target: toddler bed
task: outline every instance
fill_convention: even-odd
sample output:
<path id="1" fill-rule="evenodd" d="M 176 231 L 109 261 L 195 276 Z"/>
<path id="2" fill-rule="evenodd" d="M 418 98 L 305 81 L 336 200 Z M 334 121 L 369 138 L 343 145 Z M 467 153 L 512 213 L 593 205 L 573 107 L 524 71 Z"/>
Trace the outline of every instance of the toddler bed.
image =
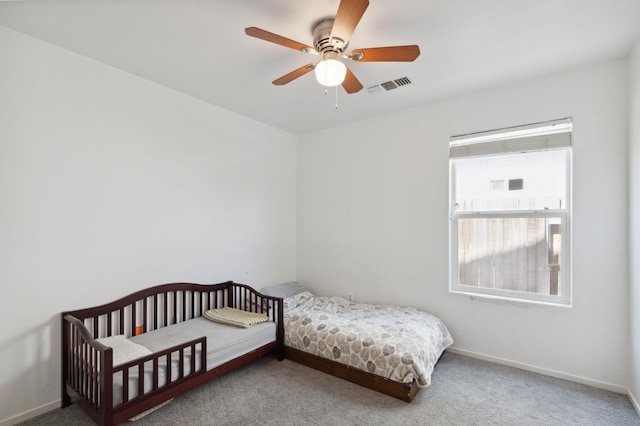
<path id="1" fill-rule="evenodd" d="M 137 418 L 158 407 L 185 391 L 245 364 L 270 352 L 275 352 L 280 360 L 284 358 L 283 335 L 283 312 L 282 299 L 262 295 L 250 287 L 230 282 L 210 285 L 186 283 L 165 284 L 145 289 L 105 305 L 62 313 L 62 406 L 66 407 L 74 400 L 100 425 L 111 425 Z"/>
<path id="2" fill-rule="evenodd" d="M 430 314 L 413 308 L 384 305 L 357 304 L 340 297 L 320 297 L 314 295 L 295 281 L 261 289 L 261 293 L 284 298 L 284 332 L 285 356 L 289 359 L 397 398 L 410 402 L 421 388 L 429 386 L 434 366 L 445 349 L 453 343 L 451 335 L 441 320 Z"/>

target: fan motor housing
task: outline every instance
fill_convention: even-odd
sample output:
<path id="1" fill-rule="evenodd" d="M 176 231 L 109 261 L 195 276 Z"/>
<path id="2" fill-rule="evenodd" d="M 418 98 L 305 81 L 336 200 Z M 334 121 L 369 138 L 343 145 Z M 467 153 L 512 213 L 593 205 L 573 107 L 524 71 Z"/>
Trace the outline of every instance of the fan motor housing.
<path id="1" fill-rule="evenodd" d="M 331 38 L 331 33 L 335 19 L 324 19 L 315 24 L 313 28 L 314 46 L 317 51 L 322 55 L 331 52 L 335 52 L 339 57 L 343 52 L 347 47 L 349 45 L 337 37 Z"/>

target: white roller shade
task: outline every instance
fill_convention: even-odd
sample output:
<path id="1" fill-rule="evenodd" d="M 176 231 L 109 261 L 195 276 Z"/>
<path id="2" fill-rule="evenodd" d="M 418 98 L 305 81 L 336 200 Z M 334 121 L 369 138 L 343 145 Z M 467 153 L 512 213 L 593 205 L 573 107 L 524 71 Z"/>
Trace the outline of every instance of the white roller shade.
<path id="1" fill-rule="evenodd" d="M 505 154 L 510 153 L 526 152 L 566 148 L 571 146 L 571 139 L 572 121 L 570 117 L 564 119 L 478 133 L 450 137 L 450 158 L 456 158 Z"/>

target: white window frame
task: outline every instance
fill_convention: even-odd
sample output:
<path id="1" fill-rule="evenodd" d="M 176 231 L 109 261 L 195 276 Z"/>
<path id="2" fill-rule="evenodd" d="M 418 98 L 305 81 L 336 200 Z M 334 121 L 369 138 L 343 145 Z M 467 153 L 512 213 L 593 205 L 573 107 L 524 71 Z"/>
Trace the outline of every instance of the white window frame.
<path id="1" fill-rule="evenodd" d="M 571 141 L 572 119 L 566 118 L 560 120 L 486 132 L 452 137 L 450 141 L 450 201 L 449 206 L 450 292 L 474 297 L 496 299 L 518 302 L 532 303 L 572 307 L 571 258 L 571 224 L 572 162 Z M 561 245 L 558 295 L 548 295 L 522 291 L 506 290 L 466 285 L 459 283 L 458 256 L 458 220 L 469 218 L 559 218 Z M 473 157 L 487 157 L 497 155 L 512 154 L 551 150 L 566 150 L 565 181 L 566 209 L 490 211 L 456 211 L 455 206 L 456 195 L 455 168 L 457 159 Z"/>

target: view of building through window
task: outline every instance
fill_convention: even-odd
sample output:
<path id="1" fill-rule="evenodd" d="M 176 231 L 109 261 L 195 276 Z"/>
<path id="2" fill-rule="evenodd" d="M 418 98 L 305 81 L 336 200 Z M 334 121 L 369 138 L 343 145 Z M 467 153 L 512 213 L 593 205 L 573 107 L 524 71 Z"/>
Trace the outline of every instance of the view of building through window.
<path id="1" fill-rule="evenodd" d="M 451 159 L 451 229 L 452 291 L 565 304 L 569 303 L 568 244 L 568 216 L 570 168 L 570 146 L 547 150 L 538 148 L 523 152 L 493 153 L 489 155 L 470 155 Z"/>

